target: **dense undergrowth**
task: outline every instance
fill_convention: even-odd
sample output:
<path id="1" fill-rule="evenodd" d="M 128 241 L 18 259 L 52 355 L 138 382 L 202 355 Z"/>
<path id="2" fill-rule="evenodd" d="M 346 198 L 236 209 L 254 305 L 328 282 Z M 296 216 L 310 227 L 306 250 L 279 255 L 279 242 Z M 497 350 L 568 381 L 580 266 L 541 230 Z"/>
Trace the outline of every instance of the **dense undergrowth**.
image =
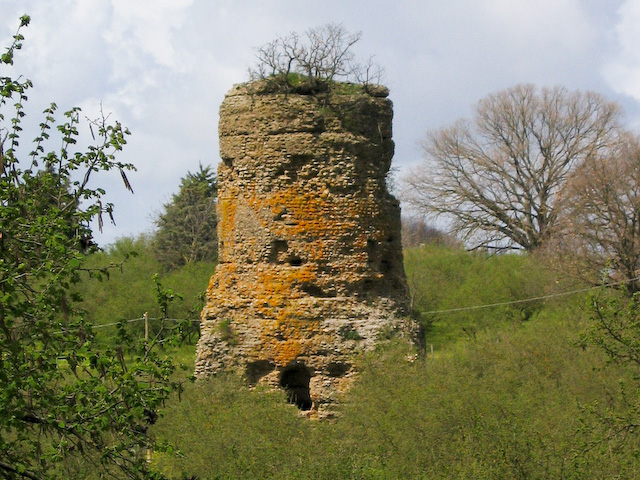
<path id="1" fill-rule="evenodd" d="M 299 416 L 296 407 L 288 404 L 282 392 L 251 390 L 234 376 L 222 375 L 190 385 L 169 403 L 151 433 L 170 448 L 153 454 L 152 465 L 172 479 L 272 478 L 277 479 L 386 479 L 390 478 L 531 479 L 636 478 L 640 476 L 639 441 L 633 428 L 623 431 L 607 420 L 613 413 L 622 419 L 633 406 L 622 393 L 620 385 L 627 385 L 627 395 L 637 394 L 637 381 L 629 364 L 610 362 L 602 349 L 583 340 L 592 321 L 593 296 L 607 293 L 590 292 L 472 310 L 424 313 L 552 295 L 578 288 L 546 270 L 541 262 L 524 255 L 486 256 L 444 246 L 429 245 L 405 251 L 405 262 L 417 316 L 425 327 L 426 352 L 419 353 L 404 344 L 392 342 L 358 359 L 361 375 L 338 407 L 335 420 L 313 422 Z M 90 315 L 96 315 L 96 323 L 107 323 L 113 319 L 139 316 L 143 310 L 152 313 L 153 293 L 152 271 L 157 268 L 142 241 L 121 241 L 99 260 L 113 260 L 134 245 L 141 253 L 124 266 L 124 272 L 86 292 Z M 164 283 L 189 298 L 205 287 L 214 266 L 194 264 L 161 277 Z M 178 353 L 187 365 L 193 360 L 194 346 L 182 346 Z M 198 305 L 197 301 L 174 313 L 177 318 Z"/>

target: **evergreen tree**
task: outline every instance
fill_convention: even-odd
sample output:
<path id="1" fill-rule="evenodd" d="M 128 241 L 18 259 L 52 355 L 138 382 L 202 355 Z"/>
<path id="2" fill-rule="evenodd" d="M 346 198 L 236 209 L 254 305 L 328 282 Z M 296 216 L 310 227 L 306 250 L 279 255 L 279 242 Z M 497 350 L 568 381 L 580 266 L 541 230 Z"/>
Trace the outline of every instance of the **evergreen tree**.
<path id="1" fill-rule="evenodd" d="M 216 214 L 217 180 L 215 175 L 210 166 L 204 167 L 200 165 L 199 170 L 195 173 L 188 172 L 186 176 L 182 178 L 179 192 L 173 195 L 171 202 L 164 205 L 164 213 L 160 214 L 156 220 L 157 231 L 155 235 L 155 251 L 158 259 L 167 269 L 173 269 L 191 262 L 202 261 L 213 261 L 217 259 L 217 218 Z"/>

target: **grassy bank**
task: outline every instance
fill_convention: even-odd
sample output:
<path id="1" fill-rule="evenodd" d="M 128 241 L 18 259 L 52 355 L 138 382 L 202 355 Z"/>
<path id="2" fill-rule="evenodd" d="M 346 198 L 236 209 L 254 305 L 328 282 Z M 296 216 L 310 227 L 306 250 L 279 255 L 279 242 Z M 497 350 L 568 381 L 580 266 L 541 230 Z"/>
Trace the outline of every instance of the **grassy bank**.
<path id="1" fill-rule="evenodd" d="M 171 479 L 272 478 L 276 479 L 503 478 L 541 479 L 636 478 L 640 473 L 636 435 L 618 435 L 603 419 L 613 411 L 622 415 L 630 409 L 621 393 L 620 384 L 635 385 L 633 370 L 608 361 L 601 349 L 585 345 L 581 338 L 592 320 L 590 292 L 513 304 L 504 304 L 519 299 L 547 296 L 577 288 L 543 267 L 543 263 L 522 255 L 486 256 L 444 246 L 429 245 L 405 251 L 405 262 L 417 316 L 425 327 L 426 354 L 419 355 L 406 345 L 392 342 L 358 359 L 360 375 L 337 409 L 337 419 L 317 422 L 302 418 L 281 392 L 251 390 L 234 376 L 222 375 L 191 385 L 168 405 L 151 431 L 158 441 L 172 447 L 153 453 L 153 466 Z M 100 322 L 106 322 L 133 304 L 137 307 L 124 315 L 135 315 L 145 301 L 153 300 L 153 283 L 143 287 L 135 283 L 154 269 L 142 253 L 133 260 L 139 266 L 100 284 Z M 196 272 L 201 272 L 199 289 L 205 287 L 213 265 L 192 265 L 164 277 L 164 283 L 179 292 L 196 282 Z M 181 375 L 188 376 L 195 348 L 192 342 L 176 351 L 184 366 Z M 487 304 L 500 304 L 490 308 L 455 311 L 450 309 Z M 126 296 L 145 289 L 152 291 L 148 299 Z"/>

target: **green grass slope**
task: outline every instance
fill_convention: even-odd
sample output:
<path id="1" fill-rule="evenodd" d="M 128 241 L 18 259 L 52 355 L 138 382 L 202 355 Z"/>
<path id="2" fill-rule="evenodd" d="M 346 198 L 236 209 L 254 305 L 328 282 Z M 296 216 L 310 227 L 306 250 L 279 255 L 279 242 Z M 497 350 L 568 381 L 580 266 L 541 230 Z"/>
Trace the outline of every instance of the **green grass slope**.
<path id="1" fill-rule="evenodd" d="M 430 245 L 405 250 L 406 269 L 411 287 L 415 315 L 425 328 L 426 353 L 393 341 L 358 359 L 360 374 L 338 408 L 335 420 L 311 421 L 301 417 L 295 407 L 287 403 L 283 393 L 249 388 L 236 376 L 222 375 L 191 385 L 168 404 L 150 433 L 166 448 L 153 452 L 152 466 L 172 479 L 433 479 L 585 479 L 640 478 L 639 441 L 634 429 L 618 430 L 604 419 L 636 415 L 629 398 L 637 397 L 638 374 L 627 365 L 609 362 L 601 348 L 585 345 L 581 338 L 593 321 L 590 292 L 553 298 L 557 293 L 578 288 L 546 270 L 541 262 L 525 255 L 489 256 L 444 246 Z M 203 302 L 201 296 L 216 265 L 195 263 L 164 274 L 144 238 L 122 240 L 90 259 L 91 266 L 120 262 L 131 249 L 139 253 L 102 282 L 88 281 L 79 286 L 89 318 L 97 325 L 140 317 L 146 310 L 151 318 L 159 315 L 152 276 L 159 271 L 162 285 L 183 294 L 184 300 L 171 303 L 170 317 L 196 319 Z M 185 345 L 165 348 L 182 366 L 177 375 L 186 377 L 192 373 L 196 335 Z M 114 333 L 107 328 L 95 331 L 107 343 Z M 460 307 L 500 304 L 489 308 L 450 311 Z M 551 296 L 526 303 L 505 304 L 519 299 Z"/>

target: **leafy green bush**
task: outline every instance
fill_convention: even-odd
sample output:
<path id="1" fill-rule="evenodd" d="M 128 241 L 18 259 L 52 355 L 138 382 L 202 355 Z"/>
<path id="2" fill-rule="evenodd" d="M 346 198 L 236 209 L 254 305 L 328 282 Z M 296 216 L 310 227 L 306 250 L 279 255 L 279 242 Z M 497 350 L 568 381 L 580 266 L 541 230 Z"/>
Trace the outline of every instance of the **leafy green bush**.
<path id="1" fill-rule="evenodd" d="M 91 469 L 93 478 L 159 479 L 150 470 L 143 454 L 153 446 L 147 432 L 159 409 L 178 384 L 172 380 L 174 366 L 170 357 L 159 355 L 153 344 L 129 335 L 125 325 L 119 326 L 117 340 L 105 345 L 97 340 L 92 324 L 79 307 L 78 286 L 87 272 L 100 276 L 109 271 L 105 265 L 88 265 L 87 254 L 95 248 L 91 241 L 91 225 L 94 220 L 101 227 L 104 215 L 113 218 L 113 205 L 104 203 L 103 177 L 109 171 L 118 171 L 126 188 L 132 190 L 125 173 L 134 166 L 116 160 L 126 143 L 129 131 L 117 122 L 110 123 L 105 115 L 94 121 L 83 122 L 79 108 L 68 109 L 62 120 L 56 120 L 57 108 L 54 102 L 43 112 L 37 136 L 29 148 L 21 143 L 21 133 L 27 126 L 25 107 L 32 82 L 18 74 L 0 77 L 0 478 L 13 480 L 78 478 L 77 469 Z M 20 31 L 30 23 L 30 16 L 23 15 L 12 43 L 0 57 L 3 72 L 9 70 L 24 38 Z M 167 291 L 157 285 L 157 296 L 168 302 Z M 80 141 L 83 128 L 92 137 L 88 144 Z"/>
<path id="2" fill-rule="evenodd" d="M 585 423 L 585 428 L 593 438 L 592 448 L 610 447 L 612 443 L 618 448 L 627 448 L 626 444 L 628 436 L 637 434 L 640 428 L 640 294 L 636 293 L 629 297 L 627 289 L 623 286 L 619 291 L 603 290 L 594 293 L 590 299 L 590 325 L 581 337 L 581 344 L 584 348 L 594 346 L 605 354 L 609 360 L 629 373 L 629 377 L 620 379 L 614 395 L 619 402 L 589 405 L 589 411 L 594 421 Z M 636 458 L 640 462 L 640 455 Z"/>
<path id="3" fill-rule="evenodd" d="M 305 457 L 310 456 L 314 447 L 309 441 L 314 426 L 298 416 L 296 407 L 287 403 L 284 393 L 279 391 L 250 390 L 236 375 L 222 375 L 190 386 L 182 395 L 182 401 L 171 403 L 154 429 L 157 440 L 171 443 L 174 448 L 154 455 L 154 463 L 159 471 L 172 478 L 190 478 L 194 476 L 201 479 L 232 478 L 287 478 L 281 474 L 299 469 Z"/>

